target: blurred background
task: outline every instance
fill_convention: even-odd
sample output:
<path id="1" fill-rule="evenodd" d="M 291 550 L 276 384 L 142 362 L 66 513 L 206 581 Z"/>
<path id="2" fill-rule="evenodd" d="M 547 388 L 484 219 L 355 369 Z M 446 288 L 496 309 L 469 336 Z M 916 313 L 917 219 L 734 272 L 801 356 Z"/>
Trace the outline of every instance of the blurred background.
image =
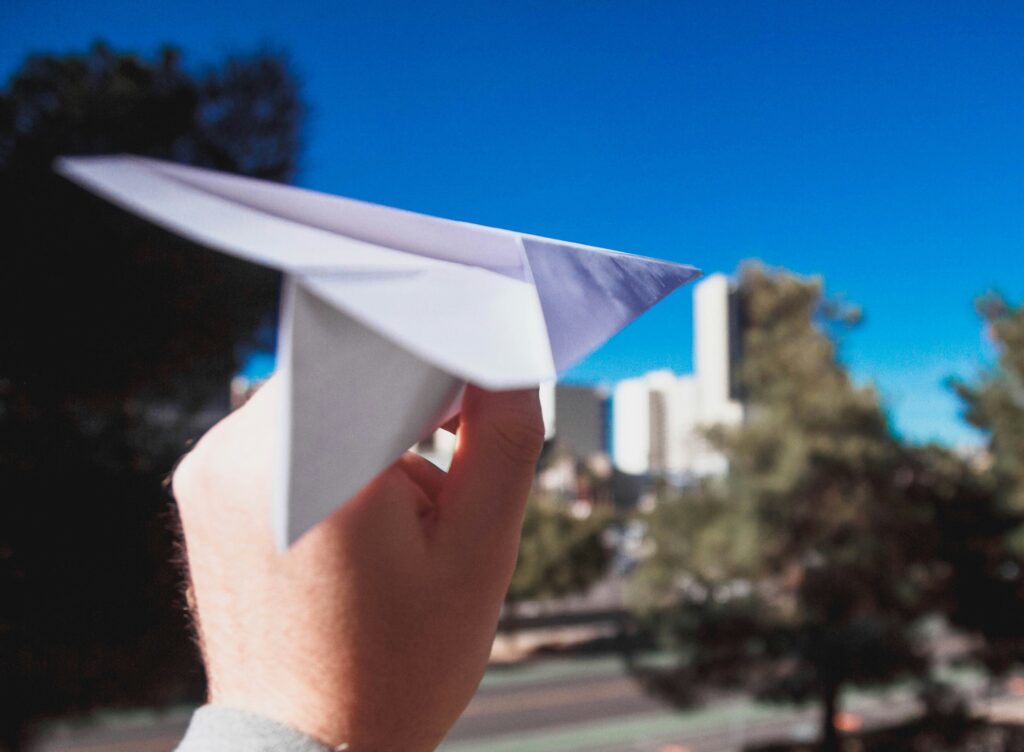
<path id="1" fill-rule="evenodd" d="M 518 567 L 483 686 L 443 748 L 453 751 L 1024 750 L 1024 381 L 1024 7 L 1017 3 L 845 3 L 531 2 L 475 3 L 176 2 L 155 7 L 115 0 L 86 3 L 10 0 L 0 8 L 0 581 L 0 748 L 11 750 L 172 750 L 204 689 L 203 673 L 187 630 L 166 476 L 187 446 L 273 372 L 278 276 L 193 246 L 90 197 L 50 172 L 55 155 L 129 152 L 205 166 L 448 217 L 691 263 L 706 271 L 704 280 L 673 295 L 543 392 L 548 438 L 528 512 Z M 417 448 L 443 466 L 452 449 L 442 433 Z"/>

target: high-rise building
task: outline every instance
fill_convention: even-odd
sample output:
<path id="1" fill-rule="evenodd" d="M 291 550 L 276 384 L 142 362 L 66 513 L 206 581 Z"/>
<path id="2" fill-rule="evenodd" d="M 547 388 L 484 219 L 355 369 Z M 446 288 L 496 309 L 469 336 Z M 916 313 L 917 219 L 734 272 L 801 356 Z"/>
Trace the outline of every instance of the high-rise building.
<path id="1" fill-rule="evenodd" d="M 609 395 L 605 390 L 599 387 L 580 385 L 557 384 L 553 392 L 553 407 L 554 419 L 551 433 L 556 441 L 578 458 L 585 458 L 608 452 L 608 407 Z"/>
<path id="2" fill-rule="evenodd" d="M 625 473 L 640 474 L 647 472 L 651 465 L 650 456 L 651 412 L 649 400 L 650 388 L 644 377 L 620 381 L 614 389 L 612 404 L 612 455 L 616 466 Z"/>
<path id="3" fill-rule="evenodd" d="M 624 472 L 635 474 L 659 474 L 679 479 L 723 473 L 727 467 L 725 457 L 713 449 L 704 438 L 703 431 L 714 425 L 732 425 L 742 420 L 743 408 L 738 399 L 736 372 L 741 356 L 738 296 L 726 276 L 716 273 L 694 287 L 694 375 L 678 376 L 667 370 L 656 371 L 620 382 L 613 392 L 612 449 L 615 465 Z"/>

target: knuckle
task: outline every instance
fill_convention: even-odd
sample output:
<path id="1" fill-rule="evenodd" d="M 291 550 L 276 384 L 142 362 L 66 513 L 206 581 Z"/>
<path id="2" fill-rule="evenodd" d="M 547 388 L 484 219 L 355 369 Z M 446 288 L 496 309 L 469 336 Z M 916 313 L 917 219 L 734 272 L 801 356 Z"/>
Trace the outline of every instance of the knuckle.
<path id="1" fill-rule="evenodd" d="M 498 437 L 499 446 L 509 459 L 515 462 L 525 464 L 534 464 L 537 460 L 544 445 L 544 427 L 542 421 L 536 416 L 518 416 L 514 419 L 496 423 L 494 427 Z"/>

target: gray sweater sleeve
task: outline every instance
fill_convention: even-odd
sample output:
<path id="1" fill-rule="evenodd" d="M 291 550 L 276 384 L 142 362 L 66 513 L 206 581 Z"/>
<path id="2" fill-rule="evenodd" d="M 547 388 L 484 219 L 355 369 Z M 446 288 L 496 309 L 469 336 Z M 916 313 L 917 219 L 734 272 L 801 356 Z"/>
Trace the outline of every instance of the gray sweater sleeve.
<path id="1" fill-rule="evenodd" d="M 335 752 L 317 740 L 278 722 L 262 716 L 231 708 L 213 705 L 204 705 L 194 712 L 187 731 L 175 752 Z"/>

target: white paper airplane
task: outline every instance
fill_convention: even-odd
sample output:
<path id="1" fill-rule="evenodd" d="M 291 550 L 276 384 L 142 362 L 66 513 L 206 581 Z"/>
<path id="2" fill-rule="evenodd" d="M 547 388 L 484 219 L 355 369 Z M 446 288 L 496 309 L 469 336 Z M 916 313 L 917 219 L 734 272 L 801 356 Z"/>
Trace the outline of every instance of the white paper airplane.
<path id="1" fill-rule="evenodd" d="M 490 389 L 523 388 L 552 380 L 674 289 L 700 275 L 693 267 L 415 213 L 258 180 L 132 156 L 61 158 L 55 166 L 61 174 L 126 209 L 204 246 L 285 272 L 280 321 L 278 372 L 284 381 L 285 417 L 275 475 L 274 528 L 276 542 L 284 548 L 337 508 L 403 452 L 457 412 L 466 381 Z"/>

